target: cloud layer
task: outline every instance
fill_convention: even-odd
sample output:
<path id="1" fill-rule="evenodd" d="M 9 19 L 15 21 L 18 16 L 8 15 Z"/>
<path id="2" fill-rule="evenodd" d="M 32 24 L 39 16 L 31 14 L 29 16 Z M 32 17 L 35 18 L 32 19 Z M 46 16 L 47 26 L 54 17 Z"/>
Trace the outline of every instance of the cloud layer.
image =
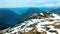
<path id="1" fill-rule="evenodd" d="M 45 6 L 48 7 L 58 5 L 59 7 L 60 1 L 60 0 L 0 0 L 0 8 L 9 8 L 22 7 L 41 7 Z"/>

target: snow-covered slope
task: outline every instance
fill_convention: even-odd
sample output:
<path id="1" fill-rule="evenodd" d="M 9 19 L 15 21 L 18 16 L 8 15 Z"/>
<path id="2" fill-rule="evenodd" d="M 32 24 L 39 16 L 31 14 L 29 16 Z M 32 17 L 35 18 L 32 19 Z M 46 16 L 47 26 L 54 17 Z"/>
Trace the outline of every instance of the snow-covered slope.
<path id="1" fill-rule="evenodd" d="M 10 34 L 60 34 L 60 16 L 56 14 L 47 12 L 44 13 L 34 14 L 26 18 L 24 22 L 20 24 L 16 25 L 14 26 L 16 27 L 10 28 L 10 27 L 6 29 L 1 31 L 1 33 Z"/>

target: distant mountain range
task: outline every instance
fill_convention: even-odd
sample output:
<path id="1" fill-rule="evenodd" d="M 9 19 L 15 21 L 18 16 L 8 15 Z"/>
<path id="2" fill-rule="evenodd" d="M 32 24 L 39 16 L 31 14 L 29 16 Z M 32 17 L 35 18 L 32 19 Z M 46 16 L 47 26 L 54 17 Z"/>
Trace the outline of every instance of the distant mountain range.
<path id="1" fill-rule="evenodd" d="M 18 21 L 14 20 L 16 19 L 18 15 L 14 12 L 10 10 L 6 9 L 0 9 L 0 19 L 1 21 L 11 25 L 16 24 L 14 23 Z"/>
<path id="2" fill-rule="evenodd" d="M 30 8 L 28 9 L 20 15 L 11 10 L 7 9 L 2 9 L 4 8 L 1 9 L 0 7 L 0 23 L 1 21 L 0 26 L 3 25 L 2 29 L 3 28 L 7 26 L 9 27 L 10 26 L 17 24 L 22 23 L 24 19 L 30 15 L 35 14 L 33 13 L 38 13 L 45 12 L 44 9 L 40 10 L 39 8 Z M 54 12 L 55 13 L 60 14 L 59 10 L 60 12 L 60 9 L 52 9 L 54 10 L 50 10 L 50 12 Z M 7 25 L 6 26 L 6 24 L 7 24 Z"/>
<path id="3" fill-rule="evenodd" d="M 30 8 L 25 11 L 27 12 L 25 12 L 20 15 L 19 14 L 20 20 L 20 22 L 23 22 L 25 18 L 35 13 L 39 13 L 43 12 L 43 11 L 37 8 Z"/>
<path id="4" fill-rule="evenodd" d="M 25 17 L 25 18 L 31 14 L 33 14 L 33 13 L 39 13 L 42 12 L 41 10 L 38 9 L 38 8 L 29 8 L 26 12 L 21 14 L 21 15 L 18 15 L 18 14 L 8 9 L 0 9 L 0 22 L 2 22 L 1 25 L 4 25 L 4 27 L 6 27 L 5 25 L 8 24 L 7 26 L 9 25 L 11 26 L 22 22 Z M 5 24 L 5 25 L 4 25 Z M 3 27 L 2 28 L 3 28 Z"/>
<path id="5" fill-rule="evenodd" d="M 57 8 L 52 10 L 49 12 L 57 13 L 55 14 L 60 14 L 60 8 Z"/>

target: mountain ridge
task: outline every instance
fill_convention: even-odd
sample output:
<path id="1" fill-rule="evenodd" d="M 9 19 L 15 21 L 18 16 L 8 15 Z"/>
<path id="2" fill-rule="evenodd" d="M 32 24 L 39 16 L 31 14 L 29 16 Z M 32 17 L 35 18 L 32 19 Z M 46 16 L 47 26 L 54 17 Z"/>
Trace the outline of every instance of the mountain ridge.
<path id="1" fill-rule="evenodd" d="M 37 18 L 34 18 L 30 17 L 33 19 L 30 19 L 26 21 L 25 21 L 22 23 L 21 23 L 14 27 L 10 29 L 9 29 L 5 32 L 5 34 L 9 34 L 7 33 L 12 34 L 10 33 L 15 34 L 50 34 L 48 33 L 53 34 L 55 34 L 59 33 L 60 34 L 59 32 L 60 30 L 59 28 L 60 28 L 60 24 L 59 26 L 60 22 L 60 16 L 56 14 L 47 12 L 43 12 L 45 13 L 33 14 L 33 15 L 37 15 Z M 41 17 L 41 18 L 38 18 L 39 14 Z M 4 32 L 3 33 L 4 29 L 2 32 L 3 34 Z M 58 25 L 59 27 L 57 27 Z M 42 15 L 43 16 L 41 16 L 41 15 Z M 47 16 L 46 17 L 46 15 L 47 15 Z M 36 16 L 34 16 L 34 17 L 35 17 Z M 43 17 L 44 18 L 42 18 L 42 17 Z M 58 29 L 58 30 L 57 31 L 57 29 Z M 54 33 L 52 33 L 52 32 L 53 32 Z"/>

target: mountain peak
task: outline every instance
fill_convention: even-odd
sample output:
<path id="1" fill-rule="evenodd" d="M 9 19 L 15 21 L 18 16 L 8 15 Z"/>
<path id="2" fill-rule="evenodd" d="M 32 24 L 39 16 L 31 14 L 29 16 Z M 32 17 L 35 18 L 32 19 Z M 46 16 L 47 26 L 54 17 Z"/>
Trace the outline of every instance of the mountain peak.
<path id="1" fill-rule="evenodd" d="M 15 34 L 50 34 L 48 33 L 52 34 L 58 34 L 56 33 L 60 34 L 60 16 L 56 14 L 47 12 L 42 13 L 36 14 L 32 14 L 33 16 L 34 17 L 31 16 L 27 17 L 27 18 L 31 17 L 32 19 L 25 20 L 23 23 L 21 23 L 14 27 L 9 29 L 9 28 L 5 30 L 4 29 L 2 32 L 6 34 L 12 34 L 10 33 Z M 41 18 L 38 18 L 38 16 L 41 17 Z M 33 18 L 35 17 L 36 15 L 36 18 Z M 7 31 L 5 32 L 3 32 L 3 31 Z M 42 17 L 43 17 L 44 18 L 42 18 Z M 57 28 L 57 26 L 58 26 L 58 27 Z M 53 32 L 54 33 L 52 33 L 52 32 Z"/>

